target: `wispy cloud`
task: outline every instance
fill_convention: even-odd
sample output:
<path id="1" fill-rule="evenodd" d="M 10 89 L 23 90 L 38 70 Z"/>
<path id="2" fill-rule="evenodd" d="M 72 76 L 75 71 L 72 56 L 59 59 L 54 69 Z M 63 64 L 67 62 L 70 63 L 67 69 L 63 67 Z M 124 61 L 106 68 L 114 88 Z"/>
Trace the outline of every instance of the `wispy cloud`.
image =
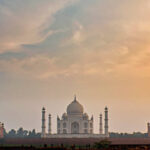
<path id="1" fill-rule="evenodd" d="M 1 0 L 0 3 L 0 19 L 1 17 L 0 26 L 1 26 L 0 31 L 0 36 L 1 34 L 0 41 L 0 53 L 7 51 L 14 51 L 19 49 L 22 45 L 29 44 L 35 44 L 41 42 L 47 38 L 47 37 L 53 33 L 53 31 L 51 30 L 47 30 L 47 32 L 43 32 L 52 24 L 54 17 L 53 19 L 54 14 L 68 5 L 73 2 L 73 0 L 69 1 L 70 0 L 43 0 L 45 1 L 37 0 L 30 0 L 32 1 L 26 0 L 20 1 L 16 0 L 12 1 L 8 0 L 8 1 Z"/>
<path id="2" fill-rule="evenodd" d="M 14 70 L 18 73 L 32 74 L 33 77 L 46 78 L 57 76 L 82 76 L 101 75 L 103 76 L 111 74 L 117 75 L 126 75 L 127 70 L 129 75 L 138 76 L 142 73 L 137 73 L 140 66 L 140 70 L 146 71 L 146 75 L 150 75 L 148 67 L 149 67 L 148 58 L 149 60 L 150 36 L 149 22 L 150 6 L 148 1 L 123 1 L 118 0 L 115 2 L 111 0 L 108 2 L 94 0 L 93 2 L 87 1 L 87 4 L 82 1 L 74 7 L 79 7 L 79 11 L 81 16 L 75 15 L 76 17 L 72 19 L 73 23 L 66 27 L 69 29 L 58 45 L 52 45 L 56 46 L 64 51 L 62 55 L 55 53 L 54 59 L 50 54 L 37 54 L 28 58 L 19 59 L 1 60 L 0 64 L 2 71 L 8 71 L 10 72 Z M 67 0 L 63 1 L 23 1 L 23 3 L 17 1 L 0 1 L 1 6 L 0 15 L 2 18 L 0 31 L 1 35 L 0 39 L 1 53 L 10 50 L 17 50 L 23 44 L 33 44 L 38 43 L 46 39 L 49 35 L 55 32 L 48 27 L 58 19 L 53 17 L 58 11 L 64 8 L 74 1 Z M 64 66 L 60 65 L 67 60 L 69 62 Z M 72 51 L 72 54 L 67 56 L 68 51 Z M 99 10 L 101 10 L 99 13 L 95 13 Z M 18 6 L 14 5 L 18 2 Z M 71 32 L 68 35 L 67 32 Z M 64 9 L 62 13 L 66 10 Z"/>

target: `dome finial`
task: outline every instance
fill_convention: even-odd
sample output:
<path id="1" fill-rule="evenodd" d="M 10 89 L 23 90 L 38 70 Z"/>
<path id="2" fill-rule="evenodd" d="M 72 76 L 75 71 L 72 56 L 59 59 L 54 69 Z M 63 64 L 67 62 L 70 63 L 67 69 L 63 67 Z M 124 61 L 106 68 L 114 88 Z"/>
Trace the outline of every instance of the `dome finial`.
<path id="1" fill-rule="evenodd" d="M 76 93 L 74 96 L 74 101 L 76 102 L 77 101 L 76 98 Z"/>

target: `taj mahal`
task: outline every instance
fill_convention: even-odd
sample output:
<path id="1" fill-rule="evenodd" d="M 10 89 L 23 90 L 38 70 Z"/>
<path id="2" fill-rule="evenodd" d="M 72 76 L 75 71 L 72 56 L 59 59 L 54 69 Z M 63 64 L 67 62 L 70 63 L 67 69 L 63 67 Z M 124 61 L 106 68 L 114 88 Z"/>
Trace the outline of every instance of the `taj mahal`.
<path id="1" fill-rule="evenodd" d="M 67 107 L 66 113 L 63 113 L 62 117 L 57 116 L 57 134 L 52 134 L 51 129 L 51 114 L 48 115 L 48 131 L 46 134 L 46 120 L 45 115 L 46 111 L 44 107 L 43 106 L 42 113 L 42 130 L 41 137 L 44 138 L 102 138 L 109 137 L 108 126 L 108 109 L 106 106 L 104 112 L 105 116 L 104 121 L 104 132 L 103 129 L 103 121 L 102 114 L 100 114 L 99 121 L 99 134 L 94 134 L 93 132 L 94 124 L 94 120 L 93 116 L 89 117 L 87 113 L 84 112 L 84 108 L 83 107 L 77 100 L 76 96 L 75 95 L 74 99 Z"/>

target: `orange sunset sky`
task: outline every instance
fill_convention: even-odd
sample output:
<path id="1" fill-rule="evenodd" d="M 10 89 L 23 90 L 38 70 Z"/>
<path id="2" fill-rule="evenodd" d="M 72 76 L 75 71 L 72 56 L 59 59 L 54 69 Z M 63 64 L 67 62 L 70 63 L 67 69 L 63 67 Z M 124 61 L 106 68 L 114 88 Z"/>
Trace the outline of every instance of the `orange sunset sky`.
<path id="1" fill-rule="evenodd" d="M 150 118 L 150 0 L 21 0 L 0 0 L 0 121 L 4 122 L 6 130 L 22 128 L 30 130 L 34 128 L 39 132 L 41 129 L 41 109 L 45 105 L 47 113 L 52 113 L 52 132 L 56 133 L 56 119 L 57 115 L 61 116 L 66 110 L 67 105 L 73 100 L 75 93 L 78 100 L 84 107 L 85 111 L 90 115 L 94 114 L 94 132 L 98 133 L 98 118 L 100 113 L 103 113 L 105 105 L 109 107 L 109 130 L 112 132 L 133 132 L 135 131 L 146 132 L 146 125 Z"/>

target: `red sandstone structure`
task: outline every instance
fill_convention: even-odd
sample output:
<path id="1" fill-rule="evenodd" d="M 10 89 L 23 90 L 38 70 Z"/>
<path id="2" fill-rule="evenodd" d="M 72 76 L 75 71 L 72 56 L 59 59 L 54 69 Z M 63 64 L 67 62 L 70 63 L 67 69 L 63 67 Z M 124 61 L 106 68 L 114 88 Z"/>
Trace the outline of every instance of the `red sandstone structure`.
<path id="1" fill-rule="evenodd" d="M 147 127 L 148 131 L 147 129 L 148 137 L 150 137 L 150 123 L 147 123 Z"/>
<path id="2" fill-rule="evenodd" d="M 0 139 L 3 138 L 4 138 L 4 124 L 0 122 Z"/>

